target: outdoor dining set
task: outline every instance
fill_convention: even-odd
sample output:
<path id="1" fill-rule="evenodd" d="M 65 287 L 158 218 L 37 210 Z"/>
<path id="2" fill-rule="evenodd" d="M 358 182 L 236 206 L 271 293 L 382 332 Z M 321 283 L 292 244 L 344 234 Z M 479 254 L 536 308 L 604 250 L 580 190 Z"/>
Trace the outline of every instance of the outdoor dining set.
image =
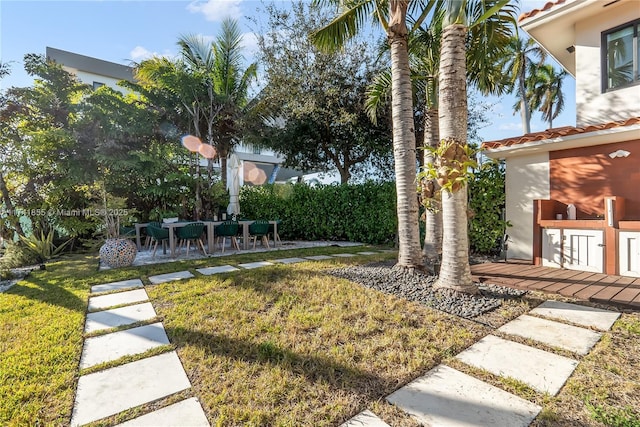
<path id="1" fill-rule="evenodd" d="M 142 235 L 144 229 L 146 233 L 145 245 L 150 249 L 153 247 L 154 258 L 159 244 L 165 253 L 168 244 L 171 257 L 176 257 L 182 247 L 186 246 L 186 253 L 188 257 L 191 244 L 205 254 L 213 254 L 217 243 L 221 241 L 221 250 L 224 254 L 227 238 L 232 249 L 240 250 L 239 239 L 242 243 L 242 249 L 247 250 L 252 240 L 254 249 L 259 238 L 263 247 L 270 248 L 269 237 L 273 239 L 274 248 L 280 240 L 278 233 L 279 220 L 248 220 L 244 219 L 219 221 L 212 220 L 190 221 L 182 221 L 177 218 L 165 219 L 161 222 L 135 223 L 136 242 L 138 251 L 143 250 Z"/>

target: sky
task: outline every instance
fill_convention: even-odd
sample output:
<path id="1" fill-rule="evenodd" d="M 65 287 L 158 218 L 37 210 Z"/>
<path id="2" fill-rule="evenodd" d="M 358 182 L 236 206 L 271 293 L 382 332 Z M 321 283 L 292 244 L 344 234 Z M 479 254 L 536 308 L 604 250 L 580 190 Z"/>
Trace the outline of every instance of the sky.
<path id="1" fill-rule="evenodd" d="M 64 1 L 0 0 L 0 61 L 11 63 L 11 75 L 0 81 L 0 90 L 12 86 L 30 86 L 33 80 L 22 69 L 24 53 L 44 54 L 47 46 L 126 65 L 143 60 L 153 55 L 174 55 L 178 52 L 177 41 L 181 35 L 196 34 L 213 39 L 219 32 L 221 22 L 226 16 L 237 19 L 244 34 L 245 55 L 249 61 L 257 50 L 256 25 L 249 17 L 265 22 L 263 2 L 256 0 L 138 0 L 76 0 Z M 522 127 L 519 114 L 513 114 L 512 107 L 515 101 L 513 95 L 499 98 L 491 97 L 485 99 L 493 107 L 489 116 L 491 124 L 480 131 L 480 136 L 487 141 L 522 135 Z M 575 126 L 575 82 L 570 76 L 564 81 L 565 109 L 553 123 L 554 127 Z M 521 0 L 521 10 L 525 12 L 542 6 L 547 0 Z M 534 113 L 531 123 L 532 132 L 545 130 L 549 126 L 541 120 L 539 113 Z M 287 5 L 287 0 L 276 0 L 283 6 Z"/>

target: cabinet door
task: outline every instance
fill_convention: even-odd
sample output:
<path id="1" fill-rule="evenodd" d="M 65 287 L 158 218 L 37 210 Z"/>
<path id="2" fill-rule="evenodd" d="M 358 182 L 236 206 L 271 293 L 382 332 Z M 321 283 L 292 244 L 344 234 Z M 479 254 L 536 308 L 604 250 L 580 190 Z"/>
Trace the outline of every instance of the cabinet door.
<path id="1" fill-rule="evenodd" d="M 640 277 L 640 232 L 619 232 L 619 264 L 620 275 L 636 277 Z"/>
<path id="2" fill-rule="evenodd" d="M 561 249 L 562 243 L 562 231 L 559 229 L 543 229 L 542 242 L 542 266 L 561 268 L 562 266 L 562 253 Z"/>
<path id="3" fill-rule="evenodd" d="M 591 272 L 602 273 L 604 264 L 603 230 L 587 230 L 563 229 L 563 267 L 568 269 Z"/>

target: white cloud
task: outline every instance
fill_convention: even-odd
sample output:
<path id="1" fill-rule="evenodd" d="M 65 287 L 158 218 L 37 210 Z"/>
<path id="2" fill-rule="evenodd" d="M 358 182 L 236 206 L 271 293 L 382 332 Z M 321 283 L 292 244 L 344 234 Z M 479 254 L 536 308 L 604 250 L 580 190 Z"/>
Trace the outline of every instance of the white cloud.
<path id="1" fill-rule="evenodd" d="M 242 0 L 194 0 L 187 6 L 187 10 L 193 13 L 202 13 L 207 21 L 219 22 L 226 18 L 240 19 L 243 16 L 241 8 Z"/>
<path id="2" fill-rule="evenodd" d="M 250 61 L 248 62 L 253 62 L 253 58 L 259 50 L 258 39 L 256 33 L 252 32 L 247 32 L 242 35 L 242 39 L 243 53 L 245 57 Z"/>
<path id="3" fill-rule="evenodd" d="M 131 50 L 130 55 L 130 59 L 135 62 L 140 62 L 144 60 L 148 59 L 152 57 L 167 57 L 172 58 L 170 57 L 176 56 L 168 51 L 161 54 L 156 52 L 152 52 L 145 48 L 141 46 L 137 46 Z"/>
<path id="4" fill-rule="evenodd" d="M 522 130 L 522 123 L 520 122 L 512 122 L 510 123 L 503 123 L 499 125 L 498 129 L 501 130 L 506 130 L 510 131 L 515 130 Z"/>

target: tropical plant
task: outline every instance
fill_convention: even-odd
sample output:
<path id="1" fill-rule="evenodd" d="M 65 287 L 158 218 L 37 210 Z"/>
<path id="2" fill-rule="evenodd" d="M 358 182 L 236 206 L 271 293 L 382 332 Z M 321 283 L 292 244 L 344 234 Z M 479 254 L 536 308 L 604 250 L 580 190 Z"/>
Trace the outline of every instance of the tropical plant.
<path id="1" fill-rule="evenodd" d="M 51 230 L 45 235 L 42 230 L 39 235 L 35 233 L 32 234 L 27 237 L 23 235 L 19 235 L 20 240 L 26 247 L 30 251 L 37 256 L 39 262 L 43 262 L 59 256 L 66 247 L 72 242 L 72 238 L 57 246 L 54 243 L 54 238 L 55 234 L 54 230 Z"/>
<path id="2" fill-rule="evenodd" d="M 543 64 L 538 67 L 534 75 L 530 76 L 528 83 L 528 91 L 530 99 L 531 108 L 540 111 L 544 120 L 549 123 L 549 128 L 553 128 L 553 121 L 562 111 L 564 107 L 564 96 L 562 90 L 562 83 L 567 74 L 564 69 L 559 72 L 550 64 Z"/>
<path id="3" fill-rule="evenodd" d="M 520 112 L 524 134 L 530 133 L 531 108 L 527 92 L 527 81 L 530 76 L 536 74 L 536 68 L 545 61 L 546 53 L 532 38 L 525 38 L 523 34 L 517 33 L 511 38 L 507 53 L 504 57 L 503 68 L 505 75 L 510 76 L 511 83 L 519 99 L 513 107 L 515 112 Z"/>
<path id="4" fill-rule="evenodd" d="M 467 186 L 463 177 L 467 171 L 459 168 L 468 161 L 467 133 L 466 54 L 466 38 L 470 30 L 494 16 L 493 25 L 489 25 L 488 37 L 510 37 L 511 32 L 508 23 L 515 25 L 515 7 L 507 5 L 508 0 L 478 0 L 458 1 L 450 0 L 445 2 L 439 71 L 439 125 L 441 145 L 447 145 L 441 149 L 442 155 L 441 162 L 445 165 L 451 165 L 448 170 L 442 168 L 441 179 L 444 184 L 452 183 L 450 187 L 441 191 L 443 218 L 442 266 L 435 287 L 440 288 L 448 288 L 467 293 L 478 293 L 477 287 L 472 280 L 468 256 L 469 244 L 467 221 Z"/>

